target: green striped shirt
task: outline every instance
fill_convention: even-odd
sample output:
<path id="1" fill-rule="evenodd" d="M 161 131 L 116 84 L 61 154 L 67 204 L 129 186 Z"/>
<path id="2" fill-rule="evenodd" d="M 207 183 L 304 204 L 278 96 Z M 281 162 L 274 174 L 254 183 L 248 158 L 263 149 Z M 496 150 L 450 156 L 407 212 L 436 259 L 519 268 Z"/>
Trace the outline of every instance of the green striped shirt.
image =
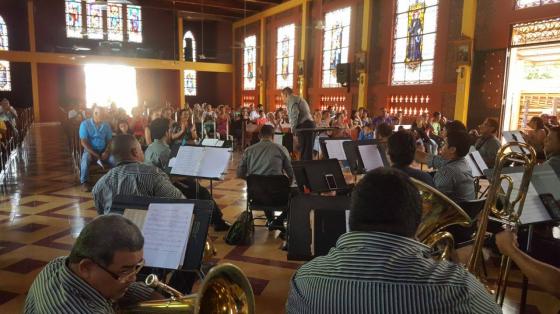
<path id="1" fill-rule="evenodd" d="M 291 287 L 286 306 L 287 313 L 335 313 L 339 314 L 353 313 L 502 313 L 500 309 L 481 283 L 461 266 L 447 261 L 437 262 L 430 257 L 430 248 L 412 239 L 386 233 L 349 232 L 343 235 L 338 240 L 336 246 L 325 256 L 316 258 L 301 267 L 292 278 Z"/>
<path id="2" fill-rule="evenodd" d="M 67 257 L 59 257 L 50 262 L 38 275 L 35 279 L 29 291 L 25 302 L 24 313 L 105 313 L 115 313 L 113 302 L 105 298 L 101 294 L 82 279 L 73 273 L 66 264 Z M 135 304 L 139 302 L 149 300 L 154 290 L 139 282 L 134 282 L 129 286 L 125 295 L 119 301 L 128 304 Z"/>

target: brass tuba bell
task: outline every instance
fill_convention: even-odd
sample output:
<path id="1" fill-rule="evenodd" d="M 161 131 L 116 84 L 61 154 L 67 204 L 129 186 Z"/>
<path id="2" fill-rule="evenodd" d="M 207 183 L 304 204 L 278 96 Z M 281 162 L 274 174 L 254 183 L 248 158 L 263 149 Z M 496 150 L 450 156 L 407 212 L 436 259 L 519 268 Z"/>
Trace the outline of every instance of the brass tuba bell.
<path id="1" fill-rule="evenodd" d="M 231 314 L 235 313 L 246 314 L 251 314 L 255 313 L 255 308 L 254 295 L 250 284 L 247 278 L 241 270 L 236 265 L 225 263 L 212 268 L 204 280 L 198 293 L 185 296 L 176 290 L 159 281 L 155 275 L 150 275 L 146 280 L 146 284 L 152 287 L 161 289 L 172 295 L 170 299 L 149 301 L 143 302 L 133 307 L 124 310 L 123 313 L 172 313 Z"/>

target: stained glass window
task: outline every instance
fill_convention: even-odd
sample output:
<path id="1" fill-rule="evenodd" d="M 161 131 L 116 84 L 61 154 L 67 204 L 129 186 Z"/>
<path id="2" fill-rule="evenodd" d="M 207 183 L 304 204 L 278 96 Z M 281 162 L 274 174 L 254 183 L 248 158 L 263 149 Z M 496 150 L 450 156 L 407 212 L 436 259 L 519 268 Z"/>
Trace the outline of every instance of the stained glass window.
<path id="1" fill-rule="evenodd" d="M 9 48 L 8 35 L 7 26 L 3 18 L 0 15 L 0 50 L 8 50 Z"/>
<path id="2" fill-rule="evenodd" d="M 133 42 L 142 43 L 142 24 L 141 7 L 134 5 L 127 5 L 127 25 L 128 41 Z"/>
<path id="3" fill-rule="evenodd" d="M 196 96 L 197 94 L 197 82 L 196 78 L 197 74 L 195 70 L 184 70 L 184 83 L 185 95 L 188 96 Z"/>
<path id="4" fill-rule="evenodd" d="M 517 0 L 516 3 L 516 9 L 522 9 L 532 7 L 540 6 L 550 4 L 560 3 L 560 0 Z"/>
<path id="5" fill-rule="evenodd" d="M 102 7 L 93 3 L 95 0 L 88 0 L 87 7 L 87 37 L 90 39 L 103 39 L 103 16 Z"/>
<path id="6" fill-rule="evenodd" d="M 66 3 L 66 29 L 67 37 L 74 38 L 83 38 L 82 7 L 81 1 L 66 0 L 65 5 Z"/>
<path id="7" fill-rule="evenodd" d="M 349 38 L 351 15 L 351 7 L 347 7 L 336 11 L 328 12 L 325 16 L 325 23 L 323 49 L 322 82 L 322 87 L 327 88 L 341 86 L 337 83 L 336 74 L 336 66 L 340 63 L 348 63 L 349 43 Z"/>
<path id="8" fill-rule="evenodd" d="M 0 60 L 0 91 L 11 91 L 11 81 L 10 64 L 9 62 L 4 60 Z"/>
<path id="9" fill-rule="evenodd" d="M 295 24 L 290 24 L 277 29 L 277 44 L 276 67 L 276 88 L 281 89 L 285 87 L 293 87 L 294 60 L 295 42 Z"/>
<path id="10" fill-rule="evenodd" d="M 392 81 L 392 85 L 406 85 L 429 84 L 433 83 L 434 61 L 437 25 L 438 5 L 438 0 L 398 0 L 397 2 L 393 48 Z"/>
<path id="11" fill-rule="evenodd" d="M 243 90 L 255 90 L 256 86 L 256 37 L 254 34 L 253 36 L 249 36 L 244 39 L 243 60 Z"/>
<path id="12" fill-rule="evenodd" d="M 196 41 L 192 32 L 191 31 L 187 31 L 184 36 L 183 40 L 184 54 L 186 57 L 187 41 L 190 40 L 192 47 L 191 52 L 192 52 L 192 62 L 196 62 L 197 55 L 196 54 Z M 191 61 L 191 60 L 187 60 L 187 61 Z"/>
<path id="13" fill-rule="evenodd" d="M 107 16 L 108 40 L 120 41 L 124 40 L 123 39 L 123 21 L 122 10 L 122 6 L 123 5 L 119 4 L 112 3 L 107 5 Z"/>

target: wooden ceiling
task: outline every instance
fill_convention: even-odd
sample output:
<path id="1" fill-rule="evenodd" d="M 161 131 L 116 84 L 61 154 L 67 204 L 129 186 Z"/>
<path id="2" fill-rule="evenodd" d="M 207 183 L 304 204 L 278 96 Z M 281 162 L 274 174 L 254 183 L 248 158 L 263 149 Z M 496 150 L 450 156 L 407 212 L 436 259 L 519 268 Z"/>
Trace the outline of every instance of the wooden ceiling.
<path id="1" fill-rule="evenodd" d="M 181 16 L 192 19 L 203 18 L 210 18 L 235 21 L 245 18 L 281 3 L 283 0 L 137 0 L 133 3 L 149 8 L 153 8 L 176 11 Z"/>

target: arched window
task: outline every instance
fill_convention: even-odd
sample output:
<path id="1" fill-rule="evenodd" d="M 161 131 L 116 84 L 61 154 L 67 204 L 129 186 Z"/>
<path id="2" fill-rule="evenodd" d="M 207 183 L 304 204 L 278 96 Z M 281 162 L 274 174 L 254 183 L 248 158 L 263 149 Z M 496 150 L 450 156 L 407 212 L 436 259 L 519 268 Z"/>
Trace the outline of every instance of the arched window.
<path id="1" fill-rule="evenodd" d="M 196 62 L 196 41 L 192 32 L 191 31 L 187 31 L 184 36 L 183 41 L 183 51 L 186 61 Z M 196 96 L 197 92 L 197 82 L 196 78 L 197 74 L 195 70 L 184 70 L 184 85 L 185 95 L 190 96 Z"/>
<path id="2" fill-rule="evenodd" d="M 429 84 L 433 83 L 434 61 L 437 27 L 438 5 L 438 0 L 397 0 L 393 46 L 392 77 L 392 85 L 410 85 Z"/>
<path id="3" fill-rule="evenodd" d="M 276 88 L 281 89 L 285 87 L 293 88 L 294 59 L 295 43 L 295 24 L 289 24 L 277 29 L 277 44 L 276 67 Z"/>
<path id="4" fill-rule="evenodd" d="M 255 90 L 256 88 L 256 35 L 246 37 L 244 40 L 243 59 L 243 90 Z"/>
<path id="5" fill-rule="evenodd" d="M 340 87 L 340 84 L 337 83 L 336 68 L 338 64 L 348 62 L 351 15 L 351 7 L 348 7 L 329 12 L 325 14 L 325 25 L 323 43 L 322 80 L 322 88 Z"/>
<path id="6" fill-rule="evenodd" d="M 531 7 L 541 6 L 545 5 L 550 4 L 560 3 L 560 0 L 516 0 L 516 9 L 523 9 Z"/>
<path id="7" fill-rule="evenodd" d="M 5 60 L 0 60 L 0 91 L 11 91 L 11 80 L 10 63 Z M 2 16 L 0 16 L 0 50 L 9 50 L 8 35 L 7 26 Z"/>

